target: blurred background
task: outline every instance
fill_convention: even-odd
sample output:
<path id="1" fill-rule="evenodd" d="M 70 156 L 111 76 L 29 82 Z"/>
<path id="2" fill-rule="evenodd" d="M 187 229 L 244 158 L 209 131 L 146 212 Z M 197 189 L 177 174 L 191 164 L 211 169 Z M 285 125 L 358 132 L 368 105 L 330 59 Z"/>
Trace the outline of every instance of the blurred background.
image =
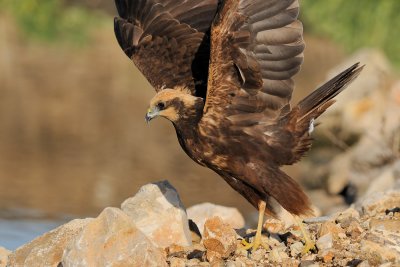
<path id="1" fill-rule="evenodd" d="M 0 0 L 0 244 L 12 249 L 42 232 L 71 218 L 94 216 L 107 206 L 119 206 L 123 200 L 135 194 L 142 184 L 167 179 L 176 187 L 186 207 L 203 202 L 238 207 L 250 222 L 254 209 L 213 172 L 197 165 L 184 154 L 177 141 L 173 127 L 165 120 L 157 120 L 148 125 L 143 121 L 147 105 L 154 92 L 149 84 L 120 49 L 114 37 L 113 29 L 114 3 L 108 0 L 32 0 L 16 1 Z M 381 187 L 393 187 L 399 179 L 400 84 L 397 80 L 400 63 L 400 2 L 396 0 L 364 0 L 361 6 L 358 0 L 301 0 L 301 18 L 304 24 L 306 45 L 305 60 L 301 71 L 296 77 L 295 103 L 329 77 L 358 61 L 368 65 L 356 83 L 340 97 L 337 104 L 321 119 L 323 123 L 315 132 L 316 142 L 311 152 L 300 164 L 286 168 L 288 173 L 303 184 L 320 214 L 327 214 L 342 209 L 367 193 Z"/>

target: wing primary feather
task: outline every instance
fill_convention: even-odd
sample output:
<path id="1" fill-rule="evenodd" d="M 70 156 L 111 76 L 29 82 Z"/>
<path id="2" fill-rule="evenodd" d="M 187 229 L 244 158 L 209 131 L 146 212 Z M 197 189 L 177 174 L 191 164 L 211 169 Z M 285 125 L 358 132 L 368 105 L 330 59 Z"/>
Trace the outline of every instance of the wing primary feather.
<path id="1" fill-rule="evenodd" d="M 300 70 L 300 66 L 295 66 L 294 68 L 283 71 L 278 71 L 262 70 L 262 76 L 263 78 L 267 78 L 273 80 L 284 80 L 289 79 Z"/>
<path id="2" fill-rule="evenodd" d="M 252 17 L 250 21 L 252 24 L 253 30 L 257 32 L 263 30 L 270 29 L 279 28 L 291 23 L 291 22 L 295 21 L 299 13 L 299 8 L 291 8 L 293 9 L 288 9 L 281 12 L 283 10 L 277 10 L 277 12 L 271 12 L 271 10 L 263 10 Z M 282 8 L 284 9 L 287 7 L 285 6 Z M 270 19 L 264 19 L 270 17 Z"/>
<path id="3" fill-rule="evenodd" d="M 265 61 L 276 61 L 293 57 L 300 55 L 302 56 L 305 46 L 302 42 L 298 44 L 286 45 L 267 45 L 265 44 L 257 45 L 254 50 L 257 59 Z"/>

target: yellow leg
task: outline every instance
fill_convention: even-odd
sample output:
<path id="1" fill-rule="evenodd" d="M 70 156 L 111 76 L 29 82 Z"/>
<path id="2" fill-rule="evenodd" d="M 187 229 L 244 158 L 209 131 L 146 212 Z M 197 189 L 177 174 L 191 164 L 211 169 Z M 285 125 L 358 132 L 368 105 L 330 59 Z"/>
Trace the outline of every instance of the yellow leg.
<path id="1" fill-rule="evenodd" d="M 303 225 L 302 221 L 298 218 L 296 217 L 295 219 L 298 225 L 299 226 L 302 233 L 305 244 L 303 249 L 302 254 L 306 254 L 307 253 L 311 250 L 314 250 L 315 248 L 315 242 L 311 240 L 309 233 L 306 230 Z"/>
<path id="2" fill-rule="evenodd" d="M 250 243 L 246 242 L 243 238 L 242 243 L 244 246 L 243 248 L 246 250 L 252 249 L 253 251 L 257 249 L 260 245 L 266 249 L 268 250 L 269 248 L 270 247 L 266 244 L 262 243 L 261 239 L 263 224 L 263 220 L 265 212 L 266 206 L 266 202 L 262 201 L 259 204 L 259 213 L 257 229 L 256 234 L 253 240 L 254 241 Z"/>

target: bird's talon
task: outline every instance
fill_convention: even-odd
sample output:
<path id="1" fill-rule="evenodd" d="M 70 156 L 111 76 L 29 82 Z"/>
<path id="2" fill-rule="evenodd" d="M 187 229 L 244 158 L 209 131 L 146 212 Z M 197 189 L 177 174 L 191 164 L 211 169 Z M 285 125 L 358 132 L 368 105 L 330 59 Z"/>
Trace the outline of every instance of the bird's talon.
<path id="1" fill-rule="evenodd" d="M 248 242 L 244 239 L 241 241 L 242 247 L 243 245 L 242 249 L 244 250 L 248 250 L 252 248 L 253 246 L 253 244 L 249 242 Z"/>
<path id="2" fill-rule="evenodd" d="M 308 253 L 308 252 L 316 249 L 315 244 L 316 243 L 310 240 L 308 241 L 306 241 L 302 251 L 302 255 L 304 255 Z"/>
<path id="3" fill-rule="evenodd" d="M 269 245 L 264 243 L 263 242 L 258 240 L 254 240 L 253 242 L 247 242 L 244 238 L 241 242 L 242 246 L 243 245 L 242 249 L 245 250 L 249 250 L 251 249 L 253 251 L 257 250 L 261 245 L 265 250 L 269 250 Z"/>
<path id="4" fill-rule="evenodd" d="M 247 242 L 244 238 L 243 240 L 242 238 L 241 243 L 243 246 L 247 246 L 251 243 Z"/>

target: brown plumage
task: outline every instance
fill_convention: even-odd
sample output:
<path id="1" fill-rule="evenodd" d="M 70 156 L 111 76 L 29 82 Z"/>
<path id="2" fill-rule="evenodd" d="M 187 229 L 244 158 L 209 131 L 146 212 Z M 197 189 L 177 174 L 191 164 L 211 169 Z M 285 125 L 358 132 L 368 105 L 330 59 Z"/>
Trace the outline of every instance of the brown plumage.
<path id="1" fill-rule="evenodd" d="M 231 186 L 248 200 L 253 206 L 258 207 L 259 203 L 273 198 L 285 209 L 295 215 L 310 214 L 310 202 L 299 185 L 281 170 L 280 166 L 296 163 L 311 146 L 310 132 L 314 121 L 334 102 L 333 98 L 345 88 L 360 72 L 362 68 L 355 64 L 313 92 L 295 106 L 291 108 L 290 101 L 294 86 L 292 76 L 298 72 L 303 59 L 304 45 L 301 22 L 296 19 L 300 8 L 297 0 L 116 0 L 119 17 L 115 19 L 115 34 L 120 45 L 153 86 L 157 93 L 151 101 L 146 120 L 161 116 L 170 120 L 175 127 L 180 144 L 184 150 L 194 161 L 215 171 Z M 265 212 L 271 215 L 277 214 L 271 204 Z"/>

